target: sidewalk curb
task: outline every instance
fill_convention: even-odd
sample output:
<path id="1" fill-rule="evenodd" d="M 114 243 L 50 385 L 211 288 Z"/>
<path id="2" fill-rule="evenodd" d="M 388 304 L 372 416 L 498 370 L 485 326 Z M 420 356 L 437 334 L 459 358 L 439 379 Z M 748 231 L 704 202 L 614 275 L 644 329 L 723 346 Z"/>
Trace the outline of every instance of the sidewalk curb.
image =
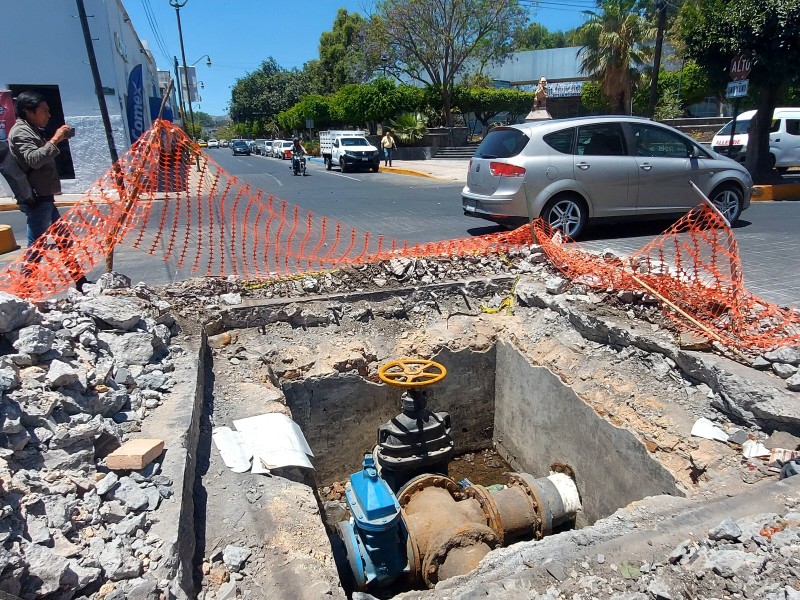
<path id="1" fill-rule="evenodd" d="M 410 169 L 406 169 L 399 167 L 392 167 L 380 166 L 379 171 L 389 172 L 397 174 L 416 176 L 445 181 L 449 181 L 447 179 L 429 174 L 421 171 Z M 312 162 L 324 164 L 323 159 L 316 157 L 309 157 L 308 160 Z"/>
<path id="2" fill-rule="evenodd" d="M 800 183 L 792 183 L 788 184 L 762 185 L 754 185 L 751 200 L 754 202 L 777 201 L 787 200 L 792 201 L 800 200 Z"/>

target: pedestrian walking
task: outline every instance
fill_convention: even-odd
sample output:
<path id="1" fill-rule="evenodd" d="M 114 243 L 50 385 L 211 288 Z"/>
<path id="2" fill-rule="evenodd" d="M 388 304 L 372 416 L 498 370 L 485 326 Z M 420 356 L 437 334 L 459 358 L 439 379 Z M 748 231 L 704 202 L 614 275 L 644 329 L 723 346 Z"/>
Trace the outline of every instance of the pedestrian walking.
<path id="1" fill-rule="evenodd" d="M 50 118 L 50 110 L 44 96 L 36 92 L 28 91 L 19 94 L 15 104 L 16 120 L 9 133 L 9 149 L 28 179 L 32 193 L 29 198 L 17 198 L 20 210 L 27 216 L 27 239 L 28 249 L 24 256 L 26 263 L 37 263 L 42 259 L 39 251 L 33 247 L 35 243 L 60 216 L 59 212 L 55 204 L 55 196 L 62 193 L 59 174 L 54 159 L 60 154 L 57 144 L 74 136 L 74 129 L 67 124 L 60 126 L 49 140 L 45 138 L 43 131 Z M 68 266 L 78 289 L 83 292 L 83 285 L 88 282 L 73 261 Z M 62 247 L 70 244 L 67 234 L 60 236 Z M 30 269 L 23 268 L 23 274 L 30 274 Z"/>
<path id="2" fill-rule="evenodd" d="M 381 141 L 381 145 L 383 149 L 384 157 L 384 166 L 392 166 L 392 154 L 396 147 L 396 143 L 391 131 L 392 130 L 387 130 L 384 136 Z"/>

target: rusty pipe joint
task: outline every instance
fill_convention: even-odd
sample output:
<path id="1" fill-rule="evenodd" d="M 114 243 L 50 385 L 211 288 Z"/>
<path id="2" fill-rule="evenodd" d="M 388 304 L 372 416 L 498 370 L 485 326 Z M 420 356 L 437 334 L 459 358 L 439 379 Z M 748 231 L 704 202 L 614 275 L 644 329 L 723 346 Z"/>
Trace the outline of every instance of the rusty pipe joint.
<path id="1" fill-rule="evenodd" d="M 467 573 L 473 570 L 486 554 L 501 543 L 495 533 L 485 522 L 484 514 L 478 503 L 473 500 L 465 499 L 458 485 L 452 479 L 439 475 L 423 475 L 410 481 L 398 494 L 404 522 L 408 532 L 409 556 L 414 558 L 410 567 L 411 576 L 422 580 L 430 589 L 440 580 Z"/>

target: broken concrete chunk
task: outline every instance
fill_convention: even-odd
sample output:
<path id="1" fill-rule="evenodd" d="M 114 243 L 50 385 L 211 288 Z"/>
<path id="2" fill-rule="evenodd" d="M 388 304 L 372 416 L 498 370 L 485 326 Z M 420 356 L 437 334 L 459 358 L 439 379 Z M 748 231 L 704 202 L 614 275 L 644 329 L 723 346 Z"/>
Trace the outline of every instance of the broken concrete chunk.
<path id="1" fill-rule="evenodd" d="M 800 371 L 794 375 L 790 377 L 786 380 L 786 387 L 791 391 L 800 392 Z"/>
<path id="2" fill-rule="evenodd" d="M 798 372 L 798 368 L 795 366 L 787 363 L 775 362 L 771 366 L 773 372 L 779 377 L 786 380 Z"/>
<path id="3" fill-rule="evenodd" d="M 13 295 L 0 291 L 0 333 L 7 333 L 28 325 L 42 322 L 42 317 L 33 305 Z"/>
<path id="4" fill-rule="evenodd" d="M 98 296 L 84 302 L 79 306 L 82 312 L 102 321 L 114 328 L 128 331 L 135 327 L 143 315 L 142 310 L 136 302 L 128 298 L 109 296 Z"/>
<path id="5" fill-rule="evenodd" d="M 722 540 L 737 541 L 742 536 L 742 532 L 738 525 L 734 522 L 732 518 L 728 517 L 715 527 L 708 532 L 708 538 L 711 540 L 718 541 Z"/>
<path id="6" fill-rule="evenodd" d="M 38 325 L 32 325 L 19 330 L 17 339 L 12 346 L 19 352 L 25 354 L 41 355 L 49 351 L 52 347 L 55 340 L 55 332 L 48 328 Z"/>
<path id="7" fill-rule="evenodd" d="M 164 449 L 164 441 L 159 439 L 151 439 L 143 438 L 128 441 L 119 448 L 106 457 L 106 464 L 109 469 L 116 470 L 141 470 L 161 454 Z"/>
<path id="8" fill-rule="evenodd" d="M 548 294 L 556 295 L 563 294 L 566 290 L 569 284 L 569 280 L 559 277 L 554 277 L 546 280 L 546 290 Z"/>
<path id="9" fill-rule="evenodd" d="M 107 493 L 118 483 L 119 479 L 118 475 L 113 472 L 108 472 L 101 480 L 97 482 L 95 488 L 98 495 L 103 496 Z"/>
<path id="10" fill-rule="evenodd" d="M 230 545 L 226 546 L 223 552 L 223 561 L 228 568 L 232 571 L 237 572 L 241 570 L 251 554 L 251 552 L 249 548 L 234 545 Z"/>
<path id="11" fill-rule="evenodd" d="M 121 477 L 117 487 L 113 489 L 112 496 L 124 505 L 129 509 L 133 511 L 138 511 L 148 506 L 149 500 L 147 496 L 141 488 L 129 477 Z"/>
<path id="12" fill-rule="evenodd" d="M 792 347 L 784 347 L 768 352 L 763 355 L 765 359 L 773 363 L 777 362 L 790 364 L 796 366 L 800 365 L 800 346 L 794 346 Z"/>

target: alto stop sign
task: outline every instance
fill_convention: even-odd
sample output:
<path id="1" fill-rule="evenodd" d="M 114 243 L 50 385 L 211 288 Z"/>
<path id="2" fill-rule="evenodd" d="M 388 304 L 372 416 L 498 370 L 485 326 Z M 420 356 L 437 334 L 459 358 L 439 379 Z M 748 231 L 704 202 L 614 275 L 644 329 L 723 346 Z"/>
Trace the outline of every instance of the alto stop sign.
<path id="1" fill-rule="evenodd" d="M 746 79 L 750 73 L 752 65 L 750 58 L 745 57 L 740 54 L 735 57 L 731 62 L 729 70 L 731 78 L 735 81 L 740 81 Z"/>

